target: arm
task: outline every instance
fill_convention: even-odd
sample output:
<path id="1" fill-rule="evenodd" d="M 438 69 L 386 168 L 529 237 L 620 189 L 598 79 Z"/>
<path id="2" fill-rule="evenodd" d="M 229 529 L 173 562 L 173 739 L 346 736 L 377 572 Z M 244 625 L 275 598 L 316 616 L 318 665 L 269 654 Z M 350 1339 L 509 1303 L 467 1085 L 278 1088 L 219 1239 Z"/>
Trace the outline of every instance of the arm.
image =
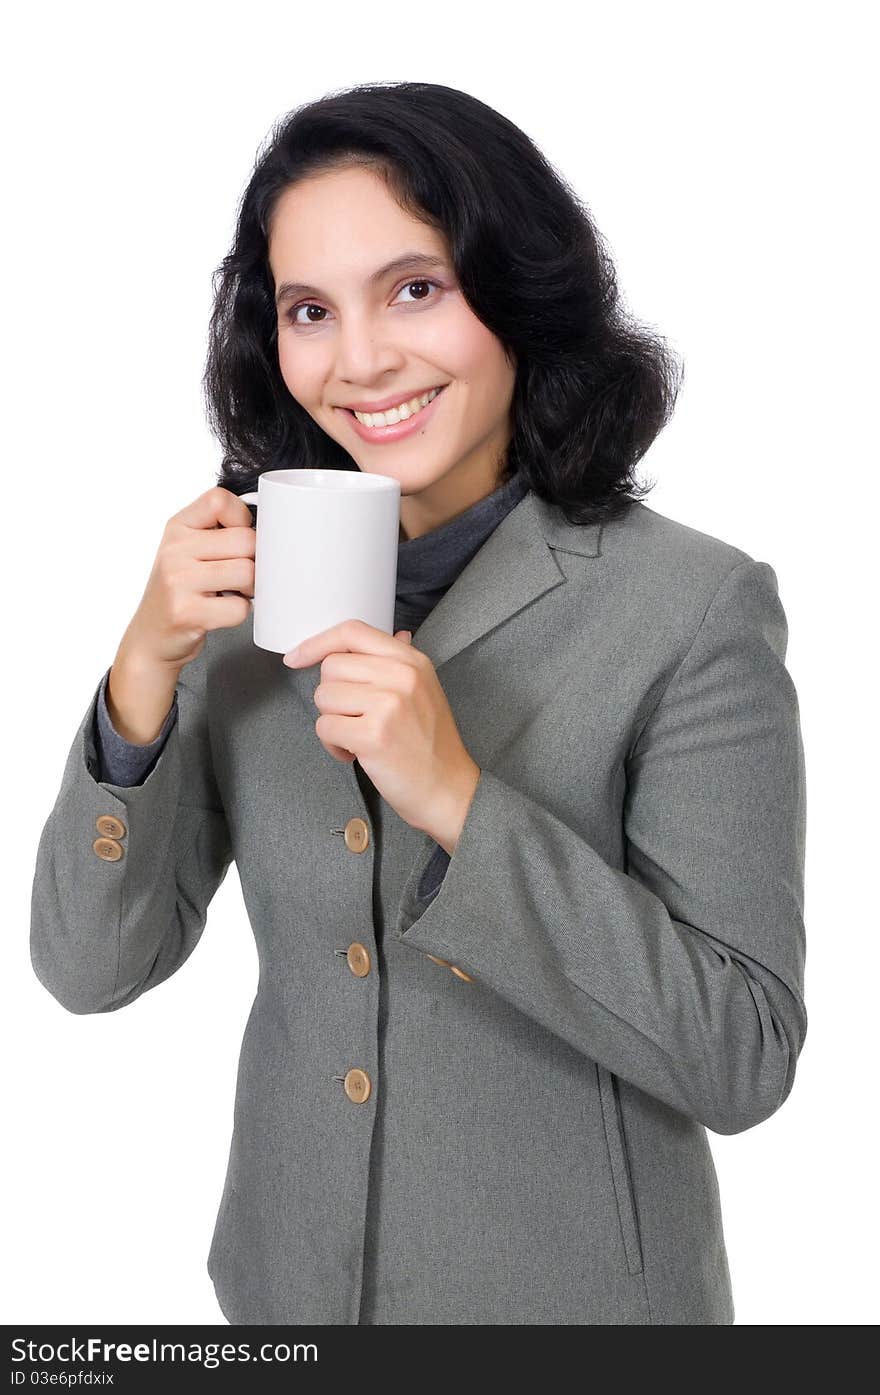
<path id="1" fill-rule="evenodd" d="M 803 916 L 805 777 L 796 691 L 784 665 L 788 629 L 771 566 L 749 560 L 734 568 L 721 583 L 687 651 L 627 755 L 624 818 L 626 870 L 608 865 L 580 833 L 507 781 L 484 768 L 440 888 L 427 905 L 418 888 L 436 844 L 429 838 L 405 886 L 395 932 L 403 943 L 447 959 L 617 1075 L 719 1133 L 735 1133 L 757 1124 L 777 1110 L 790 1092 L 808 1021 L 802 995 L 805 947 Z"/>
<path id="2" fill-rule="evenodd" d="M 176 721 L 169 713 L 168 732 L 153 767 L 141 784 L 129 787 L 101 780 L 94 726 L 106 674 L 92 697 L 69 752 L 56 801 L 40 836 L 32 889 L 30 951 L 35 975 L 61 1004 L 74 1013 L 105 1012 L 124 1006 L 174 973 L 188 958 L 203 932 L 209 902 L 223 880 L 232 858 L 229 833 L 213 774 L 207 723 L 205 685 L 211 633 L 200 655 L 183 669 L 176 685 Z M 104 860 L 93 846 L 103 836 L 97 821 L 109 814 L 124 830 L 116 839 L 123 854 L 116 860 Z"/>
<path id="3" fill-rule="evenodd" d="M 100 784 L 105 782 L 127 787 L 141 785 L 154 766 L 178 713 L 178 700 L 176 691 L 170 711 L 157 737 L 150 743 L 141 745 L 128 741 L 117 732 L 110 717 L 107 706 L 107 686 L 110 669 L 101 681 L 98 692 L 94 741 L 98 763 L 97 777 Z"/>

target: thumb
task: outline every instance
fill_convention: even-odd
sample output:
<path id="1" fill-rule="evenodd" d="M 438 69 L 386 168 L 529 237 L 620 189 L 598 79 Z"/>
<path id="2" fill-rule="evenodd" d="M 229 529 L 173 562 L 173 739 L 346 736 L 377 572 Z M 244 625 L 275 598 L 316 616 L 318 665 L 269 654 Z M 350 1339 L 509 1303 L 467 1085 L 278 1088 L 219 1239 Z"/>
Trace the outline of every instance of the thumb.
<path id="1" fill-rule="evenodd" d="M 408 630 L 401 630 L 396 633 L 394 637 L 408 643 L 412 644 L 412 632 Z"/>

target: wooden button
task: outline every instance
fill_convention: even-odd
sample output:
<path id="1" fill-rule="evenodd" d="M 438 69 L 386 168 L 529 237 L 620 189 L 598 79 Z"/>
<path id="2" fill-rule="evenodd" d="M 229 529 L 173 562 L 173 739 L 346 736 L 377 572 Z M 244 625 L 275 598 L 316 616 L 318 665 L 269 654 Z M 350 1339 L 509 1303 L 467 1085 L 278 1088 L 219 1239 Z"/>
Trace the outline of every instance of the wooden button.
<path id="1" fill-rule="evenodd" d="M 96 820 L 96 826 L 97 830 L 102 836 L 112 839 L 118 839 L 125 836 L 127 830 L 125 825 L 119 819 L 112 815 L 99 816 Z"/>
<path id="2" fill-rule="evenodd" d="M 459 977 L 461 979 L 468 982 L 473 982 L 473 977 L 461 970 L 458 966 L 451 964 L 450 966 L 452 973 Z"/>
<path id="3" fill-rule="evenodd" d="M 347 963 L 354 976 L 363 977 L 369 974 L 371 965 L 371 958 L 368 950 L 361 942 L 352 942 L 346 952 Z"/>
<path id="4" fill-rule="evenodd" d="M 369 843 L 369 828 L 365 820 L 359 817 L 353 817 L 346 823 L 344 831 L 344 838 L 346 846 L 351 852 L 360 853 L 365 851 Z"/>
<path id="5" fill-rule="evenodd" d="M 114 862 L 120 860 L 123 856 L 124 851 L 121 844 L 114 839 L 102 837 L 97 839 L 93 843 L 93 849 L 97 856 L 101 859 Z"/>
<path id="6" fill-rule="evenodd" d="M 344 1088 L 347 1095 L 353 1102 L 358 1103 L 366 1102 L 371 1092 L 371 1082 L 367 1073 L 359 1068 L 351 1068 L 344 1077 Z"/>
<path id="7" fill-rule="evenodd" d="M 450 963 L 444 959 L 438 957 L 427 953 L 427 957 L 437 964 L 446 967 L 450 967 Z"/>

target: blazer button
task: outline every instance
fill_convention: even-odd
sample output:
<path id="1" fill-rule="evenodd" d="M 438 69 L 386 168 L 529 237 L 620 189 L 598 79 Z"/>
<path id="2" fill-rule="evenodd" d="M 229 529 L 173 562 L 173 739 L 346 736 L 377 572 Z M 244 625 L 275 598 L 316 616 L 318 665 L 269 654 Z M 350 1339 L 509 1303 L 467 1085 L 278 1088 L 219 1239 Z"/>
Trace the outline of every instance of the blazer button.
<path id="1" fill-rule="evenodd" d="M 344 840 L 347 848 L 352 852 L 361 853 L 365 851 L 369 843 L 369 828 L 365 820 L 359 817 L 353 817 L 346 823 L 344 831 Z"/>
<path id="2" fill-rule="evenodd" d="M 369 1098 L 371 1091 L 371 1082 L 367 1073 L 360 1068 L 351 1068 L 344 1077 L 344 1088 L 347 1095 L 354 1103 L 363 1103 Z"/>
<path id="3" fill-rule="evenodd" d="M 452 973 L 459 977 L 461 979 L 468 982 L 473 982 L 473 977 L 461 970 L 458 966 L 451 964 L 450 966 Z"/>
<path id="4" fill-rule="evenodd" d="M 352 942 L 346 952 L 347 963 L 354 976 L 363 977 L 369 975 L 371 964 L 371 960 L 369 952 L 361 942 Z"/>
<path id="5" fill-rule="evenodd" d="M 112 838 L 100 837 L 93 842 L 93 849 L 97 856 L 103 860 L 114 862 L 122 859 L 124 851 L 121 844 Z"/>
<path id="6" fill-rule="evenodd" d="M 124 823 L 114 816 L 110 815 L 99 816 L 96 820 L 96 826 L 97 830 L 104 838 L 117 839 L 124 837 L 127 831 Z"/>
<path id="7" fill-rule="evenodd" d="M 437 964 L 446 967 L 451 967 L 449 961 L 427 953 L 428 958 Z"/>

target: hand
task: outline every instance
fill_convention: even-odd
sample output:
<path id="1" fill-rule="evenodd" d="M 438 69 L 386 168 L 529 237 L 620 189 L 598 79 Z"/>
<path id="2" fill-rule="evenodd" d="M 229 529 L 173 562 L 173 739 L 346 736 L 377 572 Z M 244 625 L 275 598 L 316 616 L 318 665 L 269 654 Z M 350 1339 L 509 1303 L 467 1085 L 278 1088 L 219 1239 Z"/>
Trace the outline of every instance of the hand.
<path id="1" fill-rule="evenodd" d="M 168 521 L 141 601 L 120 644 L 118 658 L 124 658 L 128 666 L 152 673 L 163 669 L 175 675 L 202 652 L 207 631 L 240 625 L 251 613 L 251 600 L 254 593 L 256 536 L 247 504 L 227 489 L 218 486 L 208 490 Z"/>
<path id="2" fill-rule="evenodd" d="M 451 855 L 456 845 L 481 773 L 465 748 L 446 697 L 431 660 L 412 646 L 410 631 L 400 630 L 393 636 L 360 620 L 350 619 L 310 637 L 283 657 L 287 667 L 307 667 L 321 661 L 321 680 L 313 695 L 321 714 L 315 724 L 316 733 L 328 752 L 341 761 L 357 760 L 380 794 L 408 824 L 431 835 Z"/>

